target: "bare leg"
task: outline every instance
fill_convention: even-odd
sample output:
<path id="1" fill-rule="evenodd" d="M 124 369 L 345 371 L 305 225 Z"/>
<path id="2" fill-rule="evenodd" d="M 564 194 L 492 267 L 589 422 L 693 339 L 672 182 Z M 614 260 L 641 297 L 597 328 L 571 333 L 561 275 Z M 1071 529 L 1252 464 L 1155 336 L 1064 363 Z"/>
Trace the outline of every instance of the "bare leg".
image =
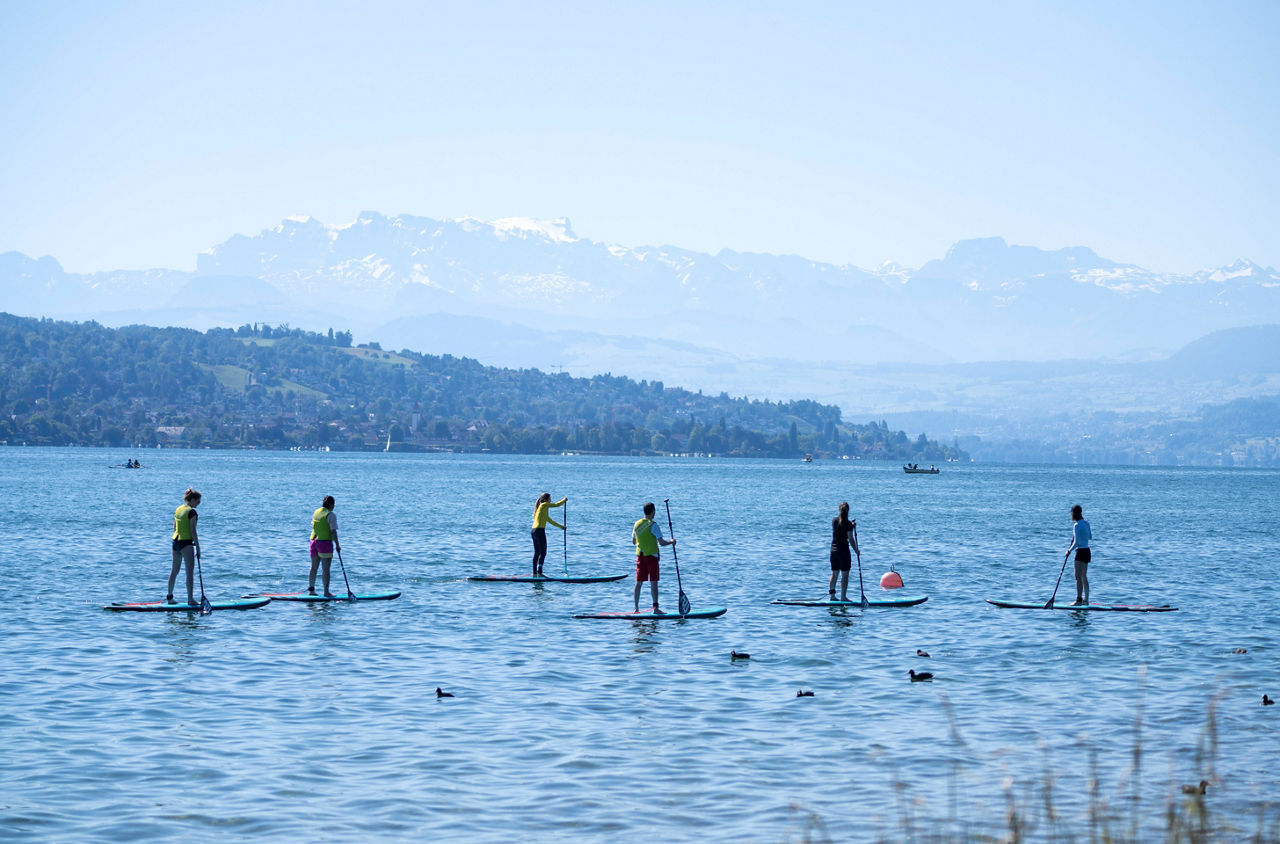
<path id="1" fill-rule="evenodd" d="M 838 575 L 840 573 L 834 568 L 831 573 L 828 592 L 830 596 L 834 597 Z"/>
<path id="2" fill-rule="evenodd" d="M 634 610 L 638 613 L 639 605 L 639 599 L 642 587 L 643 581 L 639 580 L 635 581 L 633 598 L 634 602 Z"/>
<path id="3" fill-rule="evenodd" d="M 310 566 L 308 580 L 308 592 L 315 595 L 315 582 L 320 563 L 320 557 L 313 553 L 310 558 Z"/>
<path id="4" fill-rule="evenodd" d="M 650 586 L 653 603 L 653 607 L 656 608 L 659 606 L 659 602 L 658 595 L 659 585 L 658 581 L 655 579 L 650 581 Z"/>
<path id="5" fill-rule="evenodd" d="M 840 600 L 844 601 L 848 601 L 847 592 L 850 572 L 847 569 L 840 572 L 841 578 L 841 589 Z"/>
<path id="6" fill-rule="evenodd" d="M 168 582 L 167 595 L 172 595 L 177 575 L 181 567 L 185 564 L 186 572 L 187 603 L 193 605 L 194 601 L 194 546 L 187 546 L 181 549 L 173 549 L 172 554 L 172 567 Z"/>
<path id="7" fill-rule="evenodd" d="M 1076 603 L 1080 604 L 1087 603 L 1088 590 L 1087 571 L 1088 562 L 1077 560 L 1074 565 L 1074 572 L 1077 592 Z"/>
<path id="8" fill-rule="evenodd" d="M 173 595 L 176 579 L 182 565 L 182 557 L 181 552 L 177 549 L 172 549 L 172 565 L 171 572 L 168 579 L 166 597 L 170 599 Z"/>
<path id="9" fill-rule="evenodd" d="M 323 569 L 322 573 L 324 593 L 325 597 L 332 597 L 333 595 L 330 590 L 330 582 L 331 566 L 333 555 L 320 555 L 323 565 Z"/>

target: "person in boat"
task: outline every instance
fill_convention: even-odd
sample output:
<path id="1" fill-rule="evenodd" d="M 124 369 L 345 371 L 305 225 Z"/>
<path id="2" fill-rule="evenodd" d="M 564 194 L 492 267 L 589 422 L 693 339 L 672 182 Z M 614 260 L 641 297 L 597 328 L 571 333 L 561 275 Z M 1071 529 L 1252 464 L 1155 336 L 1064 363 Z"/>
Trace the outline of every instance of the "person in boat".
<path id="1" fill-rule="evenodd" d="M 659 526 L 655 520 L 656 508 L 652 502 L 648 502 L 643 505 L 643 518 L 635 522 L 633 526 L 632 542 L 636 549 L 636 575 L 633 596 L 634 611 L 639 612 L 640 595 L 643 583 L 649 581 L 654 613 L 660 613 L 658 593 L 659 583 L 659 546 L 673 546 L 677 543 L 674 538 L 666 539 L 662 534 Z"/>
<path id="2" fill-rule="evenodd" d="M 1071 509 L 1071 518 L 1073 523 L 1072 542 L 1064 558 L 1064 565 L 1073 550 L 1075 552 L 1074 573 L 1077 595 L 1073 605 L 1080 606 L 1089 604 L 1089 587 L 1087 575 L 1088 565 L 1091 559 L 1091 529 L 1088 521 L 1084 519 L 1081 505 L 1076 504 Z"/>
<path id="3" fill-rule="evenodd" d="M 323 563 L 322 576 L 323 593 L 325 597 L 335 597 L 330 590 L 331 564 L 335 548 L 340 552 L 337 519 L 334 513 L 335 501 L 334 496 L 328 495 L 323 498 L 321 506 L 313 512 L 309 547 L 310 553 L 310 563 L 308 587 L 308 594 L 315 595 L 315 584 L 317 573 Z"/>
<path id="4" fill-rule="evenodd" d="M 549 508 L 556 507 L 561 507 L 567 503 L 567 496 L 556 502 L 552 502 L 550 492 L 544 492 L 537 499 L 533 513 L 531 536 L 534 548 L 532 567 L 532 576 L 543 576 L 543 566 L 547 552 L 547 545 L 545 529 L 548 523 L 564 531 L 564 525 L 555 522 L 549 515 Z"/>
<path id="5" fill-rule="evenodd" d="M 856 547 L 854 536 L 855 522 L 849 519 L 849 502 L 841 502 L 838 507 L 838 516 L 832 519 L 832 537 L 830 547 L 830 558 L 831 574 L 829 584 L 829 600 L 836 600 L 836 588 L 837 578 L 840 579 L 840 601 L 847 601 L 848 582 L 852 563 L 851 549 Z"/>
<path id="6" fill-rule="evenodd" d="M 176 508 L 174 516 L 174 531 L 172 537 L 172 565 L 169 577 L 166 598 L 166 603 L 174 603 L 174 586 L 179 572 L 185 564 L 186 576 L 187 605 L 194 606 L 194 570 L 196 559 L 200 557 L 201 552 L 197 529 L 198 514 L 195 508 L 199 506 L 202 498 L 200 493 L 189 487 L 183 495 L 184 503 Z"/>

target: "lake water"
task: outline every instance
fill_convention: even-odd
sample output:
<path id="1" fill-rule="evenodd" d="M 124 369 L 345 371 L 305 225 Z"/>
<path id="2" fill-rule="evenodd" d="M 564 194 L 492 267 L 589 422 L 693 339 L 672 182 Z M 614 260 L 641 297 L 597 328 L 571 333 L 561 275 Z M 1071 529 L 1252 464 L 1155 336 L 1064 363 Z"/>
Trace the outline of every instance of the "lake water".
<path id="1" fill-rule="evenodd" d="M 849 462 L 154 451 L 1 448 L 0 456 L 0 631 L 5 645 L 0 691 L 0 838 L 121 840 L 181 838 L 555 840 L 900 840 L 919 833 L 964 836 L 1003 826 L 1007 799 L 1039 823 L 1032 835 L 1084 829 L 1092 805 L 1114 832 L 1157 830 L 1179 784 L 1211 779 L 1205 802 L 1214 823 L 1253 833 L 1260 811 L 1273 835 L 1280 804 L 1280 707 L 1261 707 L 1261 694 L 1280 697 L 1277 572 L 1280 471 L 948 465 L 939 476 L 907 476 L 894 464 Z M 204 582 L 211 599 L 305 586 L 308 519 L 324 494 L 336 496 L 346 568 L 356 590 L 403 589 L 399 601 L 321 606 L 275 603 L 259 610 L 210 614 L 104 613 L 104 602 L 163 598 L 173 511 L 188 484 L 200 490 Z M 644 501 L 670 499 L 683 585 L 695 606 L 728 606 L 721 619 L 653 622 L 572 620 L 574 612 L 630 609 L 632 585 L 494 584 L 466 582 L 466 575 L 527 571 L 531 504 L 540 491 L 569 496 L 567 544 L 551 529 L 548 570 L 590 574 L 631 573 L 630 529 Z M 824 595 L 830 520 L 840 500 L 852 503 L 868 591 L 892 564 L 928 603 L 910 609 L 838 610 L 770 606 L 771 598 Z M 1094 527 L 1093 601 L 1176 605 L 1178 613 L 1130 614 L 997 610 L 984 597 L 1047 601 L 1059 572 L 1076 502 Z M 663 549 L 663 605 L 675 609 L 675 570 Z M 1063 827 L 1045 825 L 1046 782 Z M 931 683 L 910 683 L 908 668 L 935 672 Z M 1075 598 L 1069 567 L 1057 600 Z M 135 456 L 147 470 L 107 468 Z"/>

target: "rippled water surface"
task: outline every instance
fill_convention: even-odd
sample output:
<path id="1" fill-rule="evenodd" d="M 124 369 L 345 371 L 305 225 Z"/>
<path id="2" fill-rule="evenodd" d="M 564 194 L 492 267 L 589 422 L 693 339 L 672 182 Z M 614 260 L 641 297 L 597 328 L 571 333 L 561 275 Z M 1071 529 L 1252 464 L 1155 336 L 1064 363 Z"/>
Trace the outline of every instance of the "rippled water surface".
<path id="1" fill-rule="evenodd" d="M 72 450 L 0 448 L 0 630 L 5 646 L 0 686 L 0 838 L 129 840 L 182 838 L 397 839 L 781 840 L 907 838 L 914 829 L 971 832 L 1002 821 L 1008 795 L 1028 807 L 1051 781 L 1055 806 L 1068 819 L 1087 815 L 1091 780 L 1118 823 L 1159 816 L 1178 784 L 1211 778 L 1210 808 L 1251 832 L 1259 809 L 1280 800 L 1280 707 L 1261 707 L 1261 694 L 1280 697 L 1277 598 L 1280 473 L 1263 471 L 947 466 L 940 476 L 906 476 L 893 464 L 831 462 Z M 403 589 L 399 601 L 321 606 L 275 603 L 257 611 L 198 614 L 104 613 L 104 602 L 163 598 L 173 511 L 188 484 L 200 489 L 204 586 L 212 599 L 305 586 L 308 519 L 324 494 L 337 496 L 345 563 L 356 590 Z M 540 491 L 569 496 L 567 544 L 551 529 L 547 570 L 617 575 L 631 572 L 630 527 L 644 501 L 670 499 L 684 588 L 696 606 L 728 606 L 727 616 L 704 622 L 573 621 L 574 612 L 630 609 L 631 583 L 548 585 L 467 583 L 467 574 L 522 573 L 527 568 L 529 513 Z M 770 606 L 772 597 L 820 597 L 825 591 L 829 519 L 844 498 L 857 519 L 868 592 L 891 565 L 929 602 L 911 609 L 835 610 Z M 1094 602 L 1175 604 L 1179 612 L 1151 615 L 997 610 L 984 597 L 1047 601 L 1061 567 L 1072 503 L 1082 503 L 1094 530 Z M 675 569 L 663 550 L 663 604 L 675 608 Z M 107 468 L 135 455 L 150 468 L 132 471 Z M 910 668 L 935 672 L 932 683 L 910 683 Z M 1075 597 L 1069 569 L 1057 596 Z"/>

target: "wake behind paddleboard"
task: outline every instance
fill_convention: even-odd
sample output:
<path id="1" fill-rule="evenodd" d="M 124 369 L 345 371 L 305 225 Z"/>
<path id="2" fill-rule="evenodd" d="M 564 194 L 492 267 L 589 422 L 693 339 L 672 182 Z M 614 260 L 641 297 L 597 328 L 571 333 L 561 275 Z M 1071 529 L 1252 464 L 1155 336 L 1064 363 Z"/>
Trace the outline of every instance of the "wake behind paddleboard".
<path id="1" fill-rule="evenodd" d="M 770 602 L 776 605 L 811 607 L 851 608 L 861 608 L 862 604 L 860 599 L 847 601 L 826 599 L 816 600 L 794 599 L 776 599 Z M 898 598 L 886 599 L 881 598 L 875 599 L 868 598 L 867 606 L 871 608 L 890 607 L 907 607 L 921 604 L 928 600 L 928 596 L 906 596 Z"/>
<path id="2" fill-rule="evenodd" d="M 172 603 L 161 601 L 154 602 L 117 602 L 104 606 L 103 609 L 113 611 L 158 612 L 199 612 L 201 608 L 200 604 Z M 258 596 L 249 598 L 233 599 L 221 601 L 211 601 L 212 610 L 244 610 L 258 608 L 270 603 L 271 597 Z"/>
<path id="3" fill-rule="evenodd" d="M 552 576 L 510 575 L 480 575 L 467 577 L 467 581 L 486 582 L 546 583 L 571 583 L 576 584 L 612 582 L 624 579 L 628 574 L 613 576 L 566 576 L 562 577 Z"/>
<path id="4" fill-rule="evenodd" d="M 1069 602 L 1056 603 L 1051 607 L 1047 607 L 1042 603 L 1004 601 L 992 599 L 986 599 L 987 602 L 1001 608 L 1030 609 L 1046 609 L 1092 611 L 1131 612 L 1176 612 L 1178 608 L 1167 605 L 1096 605 L 1092 604 L 1082 605 L 1074 605 Z"/>
<path id="5" fill-rule="evenodd" d="M 577 614 L 572 617 L 578 619 L 614 619 L 647 620 L 678 620 L 682 618 L 697 619 L 705 619 L 714 618 L 724 615 L 728 608 L 718 607 L 694 610 L 683 616 L 678 613 L 670 613 L 666 612 L 654 613 L 650 611 L 630 612 L 610 612 Z"/>
<path id="6" fill-rule="evenodd" d="M 328 596 L 313 594 L 306 592 L 299 592 L 295 593 L 264 593 L 258 596 L 244 596 L 248 597 L 264 597 L 273 600 L 282 601 L 316 603 L 339 602 L 348 600 L 349 596 L 344 593 Z M 391 600 L 401 596 L 401 591 L 387 591 L 389 592 L 355 593 L 355 600 L 363 601 Z"/>

